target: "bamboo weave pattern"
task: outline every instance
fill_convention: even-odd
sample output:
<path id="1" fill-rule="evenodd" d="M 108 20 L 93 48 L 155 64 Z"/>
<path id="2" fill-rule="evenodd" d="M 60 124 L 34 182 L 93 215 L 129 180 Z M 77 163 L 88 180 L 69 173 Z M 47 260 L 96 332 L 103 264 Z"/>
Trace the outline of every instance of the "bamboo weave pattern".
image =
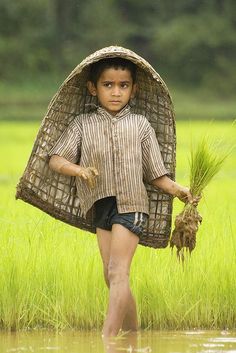
<path id="1" fill-rule="evenodd" d="M 94 233 L 95 229 L 93 222 L 94 214 L 93 206 L 84 219 L 81 214 L 79 197 L 76 193 L 75 181 L 74 177 L 63 176 L 51 170 L 48 165 L 48 153 L 59 137 L 76 115 L 89 112 L 94 104 L 98 104 L 96 97 L 92 97 L 85 86 L 88 78 L 90 64 L 105 58 L 120 56 L 133 62 L 137 65 L 137 78 L 138 90 L 135 97 L 130 103 L 133 113 L 144 115 L 150 122 L 156 133 L 165 166 L 171 178 L 175 179 L 175 154 L 176 144 L 175 121 L 172 102 L 167 86 L 158 74 L 148 62 L 130 50 L 116 46 L 111 46 L 100 50 L 87 57 L 75 68 L 62 84 L 50 103 L 38 133 L 27 165 L 23 175 L 18 183 L 16 197 L 37 207 L 54 217 L 69 224 Z M 147 185 L 146 186 L 148 192 L 150 216 L 143 235 L 140 239 L 141 245 L 157 248 L 162 248 L 167 246 L 169 240 L 171 229 L 172 205 L 173 197 Z"/>

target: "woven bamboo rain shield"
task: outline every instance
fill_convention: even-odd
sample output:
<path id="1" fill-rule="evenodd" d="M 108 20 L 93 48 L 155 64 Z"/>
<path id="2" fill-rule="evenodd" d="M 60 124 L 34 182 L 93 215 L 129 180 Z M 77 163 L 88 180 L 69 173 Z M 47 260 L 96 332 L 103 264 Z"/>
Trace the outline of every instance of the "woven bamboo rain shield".
<path id="1" fill-rule="evenodd" d="M 144 115 L 150 122 L 156 133 L 165 166 L 171 178 L 175 179 L 175 151 L 176 145 L 175 122 L 173 108 L 167 86 L 158 74 L 147 61 L 130 50 L 116 46 L 111 46 L 95 52 L 80 63 L 65 80 L 51 101 L 36 138 L 26 169 L 17 186 L 16 198 L 21 199 L 35 206 L 54 217 L 69 224 L 91 232 L 95 234 L 95 227 L 93 222 L 94 216 L 93 206 L 84 218 L 81 213 L 79 197 L 76 193 L 75 177 L 64 176 L 51 170 L 48 164 L 49 160 L 48 153 L 59 137 L 69 124 L 78 114 L 90 112 L 93 104 L 98 105 L 97 98 L 90 95 L 86 87 L 90 64 L 105 58 L 120 57 L 131 61 L 137 65 L 137 80 L 138 88 L 135 99 L 130 102 L 132 112 Z M 150 217 L 140 240 L 141 245 L 157 248 L 167 247 L 171 229 L 172 205 L 173 197 L 146 184 L 149 200 Z"/>

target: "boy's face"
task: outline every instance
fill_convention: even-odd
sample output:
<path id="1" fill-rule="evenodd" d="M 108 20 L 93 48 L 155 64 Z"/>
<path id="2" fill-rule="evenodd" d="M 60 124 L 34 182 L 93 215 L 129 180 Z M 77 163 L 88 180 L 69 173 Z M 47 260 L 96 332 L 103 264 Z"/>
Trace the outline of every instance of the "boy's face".
<path id="1" fill-rule="evenodd" d="M 134 95 L 136 90 L 136 86 L 133 82 L 131 74 L 128 69 L 124 69 L 118 68 L 119 69 L 112 68 L 108 68 L 103 71 L 98 81 L 96 87 L 90 80 L 88 83 L 88 88 L 91 94 L 98 97 L 99 102 L 103 108 L 107 110 L 110 114 L 114 115 L 118 113 L 129 101 Z"/>

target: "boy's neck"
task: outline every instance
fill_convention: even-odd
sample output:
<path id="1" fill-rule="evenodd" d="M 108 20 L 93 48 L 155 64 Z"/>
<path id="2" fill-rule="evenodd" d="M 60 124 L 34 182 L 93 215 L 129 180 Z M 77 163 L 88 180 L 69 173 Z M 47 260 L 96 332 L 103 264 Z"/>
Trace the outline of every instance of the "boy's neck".
<path id="1" fill-rule="evenodd" d="M 104 112 L 111 117 L 123 117 L 121 116 L 126 115 L 130 113 L 130 108 L 129 104 L 126 104 L 122 109 L 114 114 L 111 113 L 101 106 L 98 107 L 98 111 L 103 112 Z"/>

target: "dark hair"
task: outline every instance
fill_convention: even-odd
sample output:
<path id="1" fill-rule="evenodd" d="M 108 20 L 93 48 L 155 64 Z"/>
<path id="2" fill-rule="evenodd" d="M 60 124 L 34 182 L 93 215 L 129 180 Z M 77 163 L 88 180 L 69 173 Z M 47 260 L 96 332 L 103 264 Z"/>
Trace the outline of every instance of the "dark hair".
<path id="1" fill-rule="evenodd" d="M 123 58 L 119 58 L 115 57 L 116 58 L 109 58 L 103 59 L 90 65 L 90 69 L 89 80 L 91 81 L 96 85 L 102 73 L 105 69 L 113 68 L 117 69 L 121 68 L 122 70 L 126 69 L 130 71 L 133 82 L 133 84 L 136 80 L 136 65 L 132 62 L 128 60 Z"/>

